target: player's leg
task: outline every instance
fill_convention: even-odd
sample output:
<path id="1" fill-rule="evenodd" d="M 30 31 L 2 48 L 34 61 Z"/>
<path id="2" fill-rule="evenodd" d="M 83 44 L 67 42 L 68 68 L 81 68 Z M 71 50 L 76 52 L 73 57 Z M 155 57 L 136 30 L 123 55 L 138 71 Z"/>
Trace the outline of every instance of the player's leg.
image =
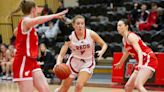
<path id="1" fill-rule="evenodd" d="M 139 71 L 136 79 L 135 84 L 136 87 L 139 92 L 147 92 L 145 88 L 144 87 L 145 82 L 150 78 L 151 75 L 152 77 L 153 71 L 150 69 L 145 67 L 143 68 Z"/>
<path id="2" fill-rule="evenodd" d="M 10 69 L 10 64 L 11 66 L 10 62 L 6 62 L 6 74 L 7 78 L 10 74 L 9 75 Z"/>
<path id="3" fill-rule="evenodd" d="M 138 73 L 139 72 L 135 70 L 132 74 L 131 76 L 125 85 L 125 92 L 132 92 L 135 86 L 135 81 Z"/>
<path id="4" fill-rule="evenodd" d="M 16 82 L 18 83 L 19 91 L 20 92 L 33 92 L 34 91 L 33 80 L 24 80 Z"/>
<path id="5" fill-rule="evenodd" d="M 10 68 L 9 66 L 9 69 L 11 73 L 10 73 L 12 77 L 13 75 L 13 62 L 12 60 L 9 64 Z"/>
<path id="6" fill-rule="evenodd" d="M 82 92 L 82 90 L 85 84 L 92 75 L 92 74 L 89 73 L 85 71 L 81 71 L 78 76 L 77 83 L 76 82 L 75 92 Z"/>
<path id="7" fill-rule="evenodd" d="M 4 75 L 6 71 L 6 61 L 5 63 L 4 61 L 0 63 L 1 64 L 2 72 Z"/>
<path id="8" fill-rule="evenodd" d="M 19 87 L 19 92 L 33 92 L 34 90 L 34 86 L 32 77 L 31 68 L 30 68 L 32 64 L 27 60 L 26 56 L 18 56 L 20 57 L 15 57 L 13 64 L 13 73 L 14 71 L 13 76 L 13 81 L 17 82 Z"/>
<path id="9" fill-rule="evenodd" d="M 44 75 L 41 69 L 37 69 L 35 70 L 34 70 L 32 74 L 33 76 L 33 82 L 36 89 L 40 92 L 50 92 L 48 84 Z"/>
<path id="10" fill-rule="evenodd" d="M 67 79 L 63 80 L 59 88 L 55 89 L 55 91 L 53 92 L 67 92 L 69 89 L 71 85 L 73 80 L 75 79 L 73 78 L 68 77 Z"/>

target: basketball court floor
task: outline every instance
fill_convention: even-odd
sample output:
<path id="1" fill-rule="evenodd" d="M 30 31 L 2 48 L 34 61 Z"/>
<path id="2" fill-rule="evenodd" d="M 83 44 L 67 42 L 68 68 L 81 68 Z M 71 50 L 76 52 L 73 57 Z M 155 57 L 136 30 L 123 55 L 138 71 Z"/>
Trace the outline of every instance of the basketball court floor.
<path id="1" fill-rule="evenodd" d="M 2 82 L 1 80 L 0 85 L 0 92 L 19 92 L 18 88 L 16 84 L 10 81 L 6 81 Z M 110 88 L 96 87 L 84 87 L 84 88 L 83 92 L 124 92 L 124 90 L 120 88 Z M 58 87 L 60 85 L 49 85 L 50 87 L 51 92 L 54 92 L 54 89 Z M 74 86 L 71 86 L 70 90 L 67 92 L 74 92 L 73 89 L 74 91 Z M 148 92 L 163 92 L 161 91 L 153 91 L 149 90 Z M 135 90 L 135 91 L 132 92 L 139 92 Z M 36 90 L 35 92 L 37 92 Z"/>

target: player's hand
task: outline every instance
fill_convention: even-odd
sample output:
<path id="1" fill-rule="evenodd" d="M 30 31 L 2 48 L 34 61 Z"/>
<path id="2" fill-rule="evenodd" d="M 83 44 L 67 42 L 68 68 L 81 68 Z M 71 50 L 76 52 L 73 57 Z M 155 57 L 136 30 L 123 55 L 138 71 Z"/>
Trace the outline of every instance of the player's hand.
<path id="1" fill-rule="evenodd" d="M 102 57 L 103 53 L 100 49 L 99 51 L 96 51 L 96 53 L 98 57 L 98 62 Z"/>
<path id="2" fill-rule="evenodd" d="M 119 62 L 115 64 L 114 65 L 115 69 L 121 69 L 123 64 Z"/>
<path id="3" fill-rule="evenodd" d="M 54 66 L 53 69 L 54 70 L 57 66 L 58 68 L 59 64 L 62 64 L 57 62 Z"/>
<path id="4" fill-rule="evenodd" d="M 45 63 L 43 62 L 39 62 L 41 61 L 37 62 L 39 65 L 43 65 Z"/>
<path id="5" fill-rule="evenodd" d="M 142 69 L 143 67 L 143 65 L 138 64 L 135 68 L 138 70 Z"/>
<path id="6" fill-rule="evenodd" d="M 63 17 L 67 12 L 68 14 L 68 9 L 65 10 L 56 14 L 56 18 L 60 18 L 59 19 L 63 18 Z"/>
<path id="7" fill-rule="evenodd" d="M 55 64 L 53 68 L 53 71 L 55 71 L 55 68 L 58 67 L 58 64 Z"/>

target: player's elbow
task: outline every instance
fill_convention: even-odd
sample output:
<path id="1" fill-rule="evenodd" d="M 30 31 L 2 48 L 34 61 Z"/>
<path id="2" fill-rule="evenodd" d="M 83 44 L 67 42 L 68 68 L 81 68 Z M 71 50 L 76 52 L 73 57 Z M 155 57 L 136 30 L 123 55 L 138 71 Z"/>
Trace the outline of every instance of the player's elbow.
<path id="1" fill-rule="evenodd" d="M 107 45 L 105 42 L 102 46 L 105 50 L 106 50 L 108 46 Z"/>

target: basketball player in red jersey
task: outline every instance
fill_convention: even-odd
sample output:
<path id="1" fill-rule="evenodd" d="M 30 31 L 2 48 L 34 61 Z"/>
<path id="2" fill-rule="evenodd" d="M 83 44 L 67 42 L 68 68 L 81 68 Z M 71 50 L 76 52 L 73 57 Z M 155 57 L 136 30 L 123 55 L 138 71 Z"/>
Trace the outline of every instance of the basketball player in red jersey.
<path id="1" fill-rule="evenodd" d="M 12 12 L 12 14 L 17 12 L 21 10 L 25 15 L 19 22 L 17 29 L 16 36 L 16 53 L 14 58 L 13 67 L 13 81 L 16 81 L 18 84 L 20 92 L 32 92 L 34 91 L 34 87 L 40 92 L 50 92 L 48 86 L 48 84 L 45 77 L 44 76 L 40 67 L 37 63 L 36 59 L 38 55 L 38 37 L 34 27 L 37 24 L 41 24 L 55 18 L 60 18 L 65 14 L 69 11 L 68 10 L 64 10 L 64 11 L 59 13 L 50 15 L 42 16 L 37 17 L 37 7 L 34 1 L 32 0 L 22 0 L 20 3 L 19 8 Z"/>
<path id="2" fill-rule="evenodd" d="M 156 57 L 153 51 L 143 42 L 139 36 L 134 33 L 130 31 L 130 28 L 128 24 L 128 20 L 124 19 L 120 20 L 119 20 L 117 24 L 117 29 L 119 33 L 119 34 L 123 36 L 123 42 L 125 50 L 125 51 L 122 57 L 118 63 L 114 65 L 116 69 L 117 69 L 121 68 L 123 64 L 129 55 L 130 55 L 134 58 L 135 58 L 138 63 L 135 69 L 125 86 L 125 91 L 128 92 L 132 92 L 135 87 L 136 87 L 139 92 L 147 92 L 143 85 L 144 85 L 147 80 L 148 80 L 150 76 L 152 76 L 155 71 L 157 67 L 158 62 Z"/>
<path id="3" fill-rule="evenodd" d="M 65 42 L 63 46 L 57 59 L 57 63 L 56 66 L 62 63 L 63 58 L 65 55 L 69 47 L 71 50 L 71 54 L 67 62 L 67 65 L 70 67 L 71 73 L 69 77 L 67 79 L 63 80 L 61 86 L 54 91 L 57 92 L 67 92 L 73 80 L 77 77 L 78 77 L 74 92 L 82 92 L 83 87 L 86 82 L 91 78 L 93 71 L 93 70 L 95 67 L 95 61 L 94 57 L 95 49 L 95 42 L 99 44 L 101 46 L 101 50 L 97 51 L 99 57 L 97 58 L 99 59 L 101 58 L 105 51 L 106 51 L 107 47 L 106 43 L 100 37 L 97 33 L 85 27 L 85 19 L 83 16 L 79 15 L 78 15 L 73 18 L 72 23 L 74 30 L 67 40 Z"/>

